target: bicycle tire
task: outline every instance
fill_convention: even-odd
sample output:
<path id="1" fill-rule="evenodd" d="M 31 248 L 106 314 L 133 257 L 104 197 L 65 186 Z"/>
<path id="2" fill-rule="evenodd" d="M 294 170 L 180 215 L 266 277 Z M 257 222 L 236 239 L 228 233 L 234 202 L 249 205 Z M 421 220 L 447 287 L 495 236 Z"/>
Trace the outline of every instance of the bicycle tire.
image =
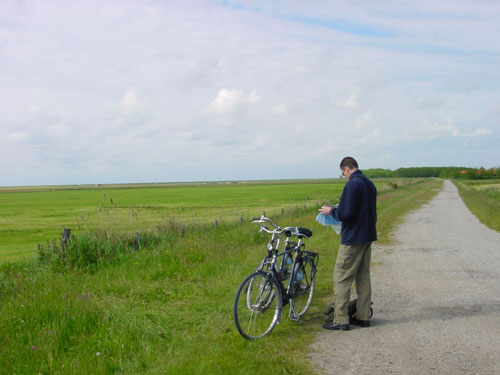
<path id="1" fill-rule="evenodd" d="M 238 290 L 235 299 L 233 309 L 233 314 L 236 327 L 239 333 L 245 338 L 249 340 L 253 340 L 258 339 L 270 333 L 281 320 L 282 304 L 282 297 L 280 288 L 271 273 L 259 271 L 251 274 L 243 281 Z"/>
<path id="2" fill-rule="evenodd" d="M 290 290 L 290 302 L 291 310 L 300 317 L 304 315 L 307 312 L 311 305 L 315 289 L 315 276 L 316 270 L 314 262 L 311 258 L 304 258 L 300 263 L 296 263 L 292 276 L 293 284 Z M 299 271 L 303 271 L 303 276 L 301 280 L 297 278 Z"/>

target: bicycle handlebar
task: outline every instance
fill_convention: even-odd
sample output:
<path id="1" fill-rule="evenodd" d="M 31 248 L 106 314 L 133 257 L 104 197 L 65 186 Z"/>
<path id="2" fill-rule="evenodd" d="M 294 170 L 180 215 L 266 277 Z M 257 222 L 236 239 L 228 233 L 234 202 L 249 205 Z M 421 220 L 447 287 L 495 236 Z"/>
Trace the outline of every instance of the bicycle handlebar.
<path id="1" fill-rule="evenodd" d="M 281 228 L 276 224 L 268 217 L 267 217 L 264 215 L 260 216 L 262 217 L 255 217 L 252 219 L 252 223 L 263 223 L 267 221 L 268 222 L 269 222 L 274 228 L 279 229 Z"/>
<path id="2" fill-rule="evenodd" d="M 264 215 L 260 217 L 256 217 L 252 219 L 252 223 L 261 223 L 261 231 L 264 231 L 270 234 L 278 234 L 285 233 L 286 237 L 296 236 L 300 238 L 304 237 L 307 238 L 311 237 L 313 233 L 309 229 L 300 227 L 288 227 L 282 228 L 276 224 L 269 218 Z M 265 226 L 264 222 L 268 222 L 276 229 L 272 230 L 269 229 Z"/>

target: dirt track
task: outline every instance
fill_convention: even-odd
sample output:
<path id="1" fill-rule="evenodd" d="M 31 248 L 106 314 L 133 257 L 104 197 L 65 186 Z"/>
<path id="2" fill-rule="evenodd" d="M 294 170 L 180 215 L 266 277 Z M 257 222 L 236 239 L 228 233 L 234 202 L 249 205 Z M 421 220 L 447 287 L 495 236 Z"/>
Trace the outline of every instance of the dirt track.
<path id="1" fill-rule="evenodd" d="M 391 247 L 373 246 L 372 273 L 374 312 L 371 328 L 354 327 L 350 332 L 321 330 L 311 349 L 310 359 L 320 371 L 330 374 L 500 374 L 500 234 L 482 225 L 462 202 L 454 185 L 449 181 L 445 181 L 443 190 L 432 201 L 408 216 L 404 224 L 400 226 L 395 234 L 396 241 Z"/>

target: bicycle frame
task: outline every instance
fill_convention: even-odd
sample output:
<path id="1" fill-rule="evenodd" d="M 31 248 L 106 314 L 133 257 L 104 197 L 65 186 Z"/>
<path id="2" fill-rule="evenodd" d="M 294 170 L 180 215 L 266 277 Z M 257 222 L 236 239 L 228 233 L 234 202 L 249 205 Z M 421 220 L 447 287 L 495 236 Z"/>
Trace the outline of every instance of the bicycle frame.
<path id="1" fill-rule="evenodd" d="M 312 236 L 312 232 L 308 228 L 296 227 L 281 228 L 264 215 L 259 218 L 254 218 L 252 222 L 261 224 L 259 233 L 265 232 L 272 235 L 266 246 L 267 254 L 255 271 L 244 279 L 237 291 L 233 307 L 233 313 L 236 326 L 241 335 L 245 338 L 251 340 L 257 339 L 269 334 L 282 319 L 283 305 L 290 304 L 289 318 L 293 321 L 298 321 L 308 310 L 311 304 L 315 288 L 315 276 L 319 257 L 316 252 L 306 251 L 303 240 Z M 265 224 L 267 221 L 273 228 L 269 229 Z M 290 237 L 296 237 L 298 241 L 291 241 Z M 281 256 L 281 263 L 277 262 Z M 290 273 L 289 279 L 286 270 Z M 279 252 L 281 246 L 284 250 Z"/>

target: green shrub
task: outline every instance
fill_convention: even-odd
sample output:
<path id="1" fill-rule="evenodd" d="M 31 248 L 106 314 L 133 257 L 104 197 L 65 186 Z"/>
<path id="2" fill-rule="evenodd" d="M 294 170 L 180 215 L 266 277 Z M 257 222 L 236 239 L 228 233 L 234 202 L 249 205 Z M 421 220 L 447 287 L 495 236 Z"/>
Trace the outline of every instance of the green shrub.
<path id="1" fill-rule="evenodd" d="M 119 255 L 142 249 L 151 249 L 159 245 L 164 235 L 163 231 L 144 231 L 135 234 L 125 233 L 108 233 L 104 231 L 85 231 L 72 236 L 65 244 L 54 240 L 43 244 L 38 244 L 38 255 L 40 262 L 55 265 L 61 265 L 65 264 L 79 268 L 93 267 L 102 262 L 111 260 L 115 258 Z"/>

